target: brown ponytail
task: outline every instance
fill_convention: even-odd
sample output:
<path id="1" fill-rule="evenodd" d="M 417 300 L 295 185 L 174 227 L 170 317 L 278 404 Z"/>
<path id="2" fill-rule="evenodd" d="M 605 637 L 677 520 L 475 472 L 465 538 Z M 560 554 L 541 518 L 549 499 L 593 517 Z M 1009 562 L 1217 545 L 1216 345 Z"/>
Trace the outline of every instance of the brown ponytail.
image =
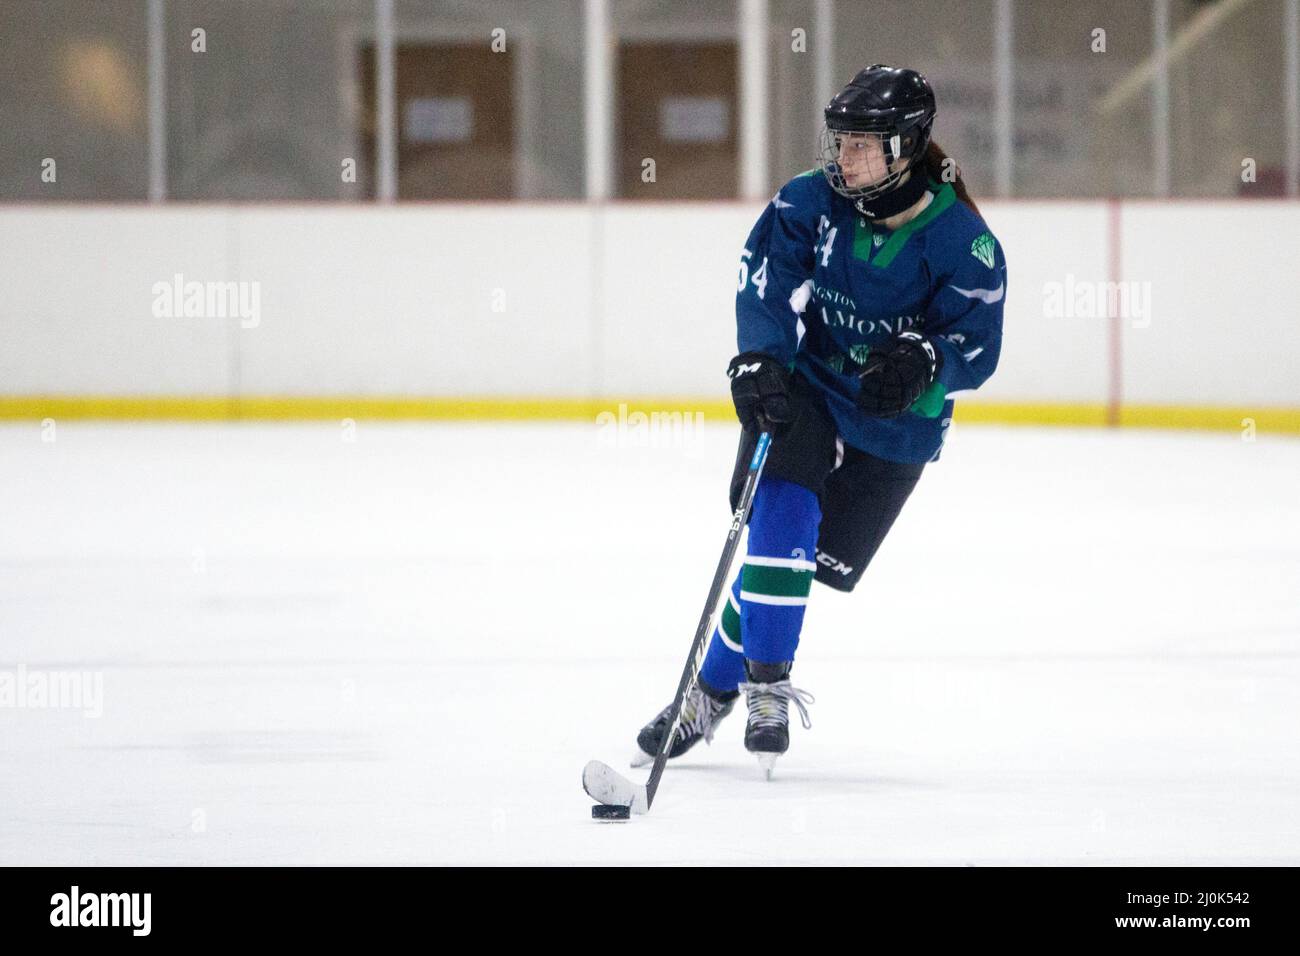
<path id="1" fill-rule="evenodd" d="M 960 169 L 932 139 L 928 144 L 923 160 L 924 169 L 929 177 L 940 182 L 951 181 L 957 198 L 965 204 L 978 216 L 982 219 L 982 215 L 972 199 L 960 174 Z"/>

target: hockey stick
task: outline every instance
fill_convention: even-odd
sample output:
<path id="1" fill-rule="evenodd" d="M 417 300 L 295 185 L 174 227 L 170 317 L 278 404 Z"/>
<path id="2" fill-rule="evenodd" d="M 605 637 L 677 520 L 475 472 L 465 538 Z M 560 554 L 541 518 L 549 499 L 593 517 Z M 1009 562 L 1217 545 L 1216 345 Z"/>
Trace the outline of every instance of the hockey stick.
<path id="1" fill-rule="evenodd" d="M 770 433 L 765 430 L 759 436 L 727 537 L 679 684 L 670 715 L 669 726 L 657 753 L 647 782 L 644 786 L 636 785 L 601 761 L 590 761 L 583 771 L 583 787 L 592 798 L 605 805 L 629 807 L 632 813 L 647 813 L 654 800 L 670 751 L 680 725 L 681 712 L 687 693 L 702 665 L 722 591 L 726 586 L 743 529 L 746 525 L 770 446 Z"/>

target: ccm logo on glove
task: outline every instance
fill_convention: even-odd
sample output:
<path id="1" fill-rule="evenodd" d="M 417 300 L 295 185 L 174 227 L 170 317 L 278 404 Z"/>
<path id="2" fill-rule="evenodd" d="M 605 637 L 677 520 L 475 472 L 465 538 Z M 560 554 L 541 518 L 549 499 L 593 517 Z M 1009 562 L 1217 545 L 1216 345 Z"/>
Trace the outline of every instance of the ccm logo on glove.
<path id="1" fill-rule="evenodd" d="M 785 366 L 772 357 L 756 352 L 747 352 L 734 357 L 728 367 L 733 401 L 739 421 L 746 428 L 779 434 L 793 419 L 790 401 L 790 372 Z"/>

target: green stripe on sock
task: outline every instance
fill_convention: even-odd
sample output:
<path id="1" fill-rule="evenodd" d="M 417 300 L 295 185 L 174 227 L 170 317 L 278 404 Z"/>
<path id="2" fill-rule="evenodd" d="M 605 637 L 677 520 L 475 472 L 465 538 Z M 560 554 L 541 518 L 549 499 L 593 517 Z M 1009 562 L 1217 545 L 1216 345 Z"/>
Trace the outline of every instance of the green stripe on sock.
<path id="1" fill-rule="evenodd" d="M 725 603 L 722 611 L 720 625 L 725 637 L 738 646 L 743 646 L 739 615 L 729 598 Z"/>
<path id="2" fill-rule="evenodd" d="M 764 595 L 790 597 L 805 597 L 809 595 L 815 574 L 809 570 L 760 566 L 745 564 L 742 570 L 742 590 Z"/>

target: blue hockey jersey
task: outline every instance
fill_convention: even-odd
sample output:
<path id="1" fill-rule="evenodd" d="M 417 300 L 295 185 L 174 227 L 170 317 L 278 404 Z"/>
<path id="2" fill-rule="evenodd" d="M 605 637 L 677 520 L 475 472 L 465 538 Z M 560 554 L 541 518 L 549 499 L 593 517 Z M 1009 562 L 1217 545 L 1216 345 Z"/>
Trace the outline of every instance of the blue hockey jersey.
<path id="1" fill-rule="evenodd" d="M 951 184 L 930 181 L 931 201 L 919 215 L 892 232 L 860 216 L 851 201 L 834 192 L 818 168 L 787 182 L 764 210 L 750 234 L 741 258 L 736 304 L 739 352 L 764 352 L 803 374 L 822 392 L 844 442 L 886 460 L 914 463 L 937 460 L 953 407 L 952 393 L 976 389 L 995 371 L 1000 350 L 1007 270 L 1001 246 L 981 218 L 958 199 Z M 894 419 L 871 418 L 856 408 L 857 374 L 871 348 L 884 346 L 893 335 L 912 328 L 927 336 L 944 355 L 938 379 L 906 412 Z"/>

